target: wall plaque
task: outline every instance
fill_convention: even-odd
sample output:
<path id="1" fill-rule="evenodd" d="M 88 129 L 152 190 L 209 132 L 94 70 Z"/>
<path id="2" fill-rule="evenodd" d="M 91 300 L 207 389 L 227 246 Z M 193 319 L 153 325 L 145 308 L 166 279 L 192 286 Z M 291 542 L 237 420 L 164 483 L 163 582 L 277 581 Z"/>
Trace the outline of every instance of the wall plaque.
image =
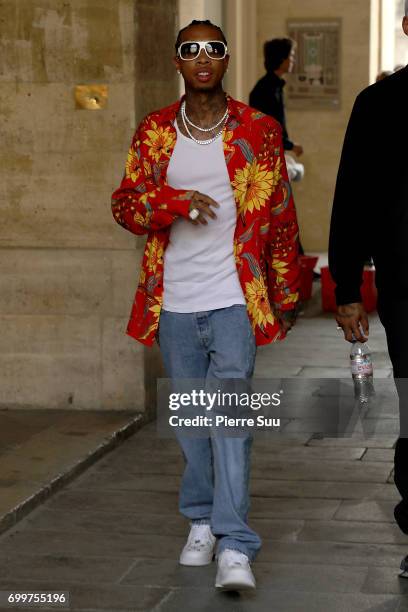
<path id="1" fill-rule="evenodd" d="M 288 34 L 290 38 L 296 41 L 296 62 L 292 74 L 287 76 L 287 102 L 288 108 L 299 109 L 331 108 L 336 109 L 340 107 L 340 41 L 341 19 L 301 20 L 290 19 L 287 23 Z"/>
<path id="2" fill-rule="evenodd" d="M 96 84 L 92 85 L 76 85 L 74 91 L 75 105 L 77 109 L 94 110 L 100 110 L 105 108 L 107 104 L 108 94 L 108 85 L 103 85 Z"/>

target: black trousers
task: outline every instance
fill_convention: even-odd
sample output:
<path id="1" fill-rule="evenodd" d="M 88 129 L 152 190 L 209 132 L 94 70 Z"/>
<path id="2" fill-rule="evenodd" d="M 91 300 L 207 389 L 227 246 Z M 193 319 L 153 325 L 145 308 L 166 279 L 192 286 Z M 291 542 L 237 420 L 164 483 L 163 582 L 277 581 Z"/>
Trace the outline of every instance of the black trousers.
<path id="1" fill-rule="evenodd" d="M 408 534 L 408 299 L 390 300 L 379 293 L 378 306 L 378 313 L 386 333 L 388 349 L 393 368 L 393 374 L 399 398 L 400 424 L 400 435 L 396 443 L 394 459 L 395 471 L 394 477 L 396 486 L 402 498 L 394 510 L 394 514 L 397 524 L 404 533 Z"/>

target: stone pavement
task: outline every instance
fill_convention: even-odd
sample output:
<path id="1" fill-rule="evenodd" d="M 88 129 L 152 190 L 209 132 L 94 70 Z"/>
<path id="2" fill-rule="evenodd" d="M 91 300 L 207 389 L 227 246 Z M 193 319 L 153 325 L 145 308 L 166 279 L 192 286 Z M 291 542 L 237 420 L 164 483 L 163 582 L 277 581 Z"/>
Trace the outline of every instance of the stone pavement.
<path id="1" fill-rule="evenodd" d="M 180 567 L 177 560 L 189 526 L 177 511 L 177 494 L 182 468 L 182 459 L 175 441 L 157 438 L 154 422 L 149 424 L 121 444 L 0 537 L 0 589 L 59 590 L 70 591 L 72 610 L 106 610 L 110 612 L 141 610 L 156 612 L 184 611 L 243 612 L 274 610 L 281 612 L 317 612 L 408 611 L 408 581 L 397 577 L 400 560 L 408 551 L 408 538 L 400 533 L 393 521 L 393 507 L 398 497 L 392 481 L 393 444 L 395 440 L 395 412 L 391 400 L 384 403 L 384 412 L 367 415 L 376 434 L 363 439 L 359 433 L 344 439 L 327 438 L 317 439 L 307 434 L 294 434 L 291 439 L 255 438 L 252 466 L 250 523 L 262 535 L 263 547 L 254 565 L 258 588 L 254 594 L 219 593 L 214 590 L 215 565 L 199 568 Z M 303 317 L 285 343 L 259 349 L 255 376 L 348 377 L 347 348 L 330 316 Z M 370 341 L 377 374 L 384 378 L 392 375 L 382 330 L 374 316 Z"/>
<path id="2" fill-rule="evenodd" d="M 125 411 L 103 411 L 48 409 L 2 409 L 0 416 L 0 533 L 6 530 L 103 455 L 139 428 L 145 421 L 144 413 Z"/>

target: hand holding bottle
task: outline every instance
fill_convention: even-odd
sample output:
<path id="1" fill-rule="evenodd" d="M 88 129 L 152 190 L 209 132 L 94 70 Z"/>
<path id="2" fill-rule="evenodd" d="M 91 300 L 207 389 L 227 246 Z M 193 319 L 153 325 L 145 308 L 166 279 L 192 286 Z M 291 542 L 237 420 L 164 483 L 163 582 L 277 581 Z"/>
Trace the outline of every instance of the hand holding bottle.
<path id="1" fill-rule="evenodd" d="M 358 302 L 338 306 L 337 310 L 336 319 L 338 325 L 343 331 L 345 340 L 352 342 L 355 340 L 362 343 L 366 342 L 369 334 L 369 323 L 367 314 L 362 303 Z"/>

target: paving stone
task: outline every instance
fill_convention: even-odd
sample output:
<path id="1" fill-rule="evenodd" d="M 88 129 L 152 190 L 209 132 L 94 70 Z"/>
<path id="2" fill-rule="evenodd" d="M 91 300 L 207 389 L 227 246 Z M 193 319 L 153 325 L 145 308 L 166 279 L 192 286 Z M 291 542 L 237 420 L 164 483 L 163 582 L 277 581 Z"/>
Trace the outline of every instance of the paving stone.
<path id="1" fill-rule="evenodd" d="M 319 378 L 345 379 L 350 380 L 350 371 L 349 367 L 324 367 L 320 366 L 303 366 L 298 375 L 300 377 L 320 379 Z M 391 374 L 391 367 L 387 368 L 376 368 L 375 372 L 376 378 L 389 378 Z"/>
<path id="2" fill-rule="evenodd" d="M 143 491 L 177 492 L 180 484 L 180 476 L 155 474 L 147 475 L 129 473 L 125 471 L 102 469 L 96 471 L 89 471 L 79 477 L 75 482 L 70 484 L 68 488 L 110 488 L 137 489 Z M 366 449 L 352 448 L 333 448 L 325 449 L 310 447 L 300 447 L 296 452 L 296 458 L 315 461 L 325 460 L 334 462 L 341 459 L 359 459 Z M 277 459 L 282 460 L 293 457 L 293 450 L 289 448 L 282 451 L 280 447 L 267 454 L 273 462 Z M 258 460 L 254 452 L 252 462 L 252 466 L 256 468 Z M 320 464 L 314 467 L 320 470 Z"/>
<path id="3" fill-rule="evenodd" d="M 387 462 L 391 464 L 391 470 L 394 460 L 394 453 L 395 453 L 394 449 L 388 449 L 368 448 L 362 458 L 363 461 L 372 461 L 376 462 L 381 461 Z"/>
<path id="4" fill-rule="evenodd" d="M 367 418 L 359 423 L 355 429 L 355 433 L 360 434 L 365 436 L 386 434 L 387 435 L 399 436 L 399 419 L 373 419 Z"/>
<path id="5" fill-rule="evenodd" d="M 280 378 L 288 378 L 297 376 L 301 370 L 301 366 L 291 365 L 283 365 L 277 366 L 270 363 L 270 358 L 263 359 L 258 355 L 256 360 L 256 364 L 254 372 L 254 378 L 267 378 L 271 379 Z"/>
<path id="6" fill-rule="evenodd" d="M 139 491 L 164 492 L 177 493 L 179 489 L 181 479 L 180 475 L 166 475 L 154 474 L 150 475 L 136 474 L 129 474 L 123 471 L 104 470 L 84 474 L 77 480 L 69 485 L 65 490 L 94 489 L 103 490 L 106 488 L 118 490 L 119 489 Z"/>
<path id="7" fill-rule="evenodd" d="M 400 497 L 395 487 L 391 484 L 356 482 L 340 482 L 280 480 L 266 480 L 251 474 L 250 487 L 252 495 L 263 497 L 292 497 L 344 499 L 358 499 L 362 498 L 373 499 L 398 500 Z M 127 477 L 123 475 L 123 480 L 119 479 L 116 471 L 106 471 L 111 478 L 106 485 L 106 490 L 114 491 L 120 489 L 157 492 L 168 492 L 176 494 L 178 490 L 174 483 L 181 481 L 179 476 L 163 476 L 159 474 L 140 475 L 128 475 L 128 486 L 125 486 Z M 90 489 L 85 474 L 78 486 L 73 483 L 65 487 L 65 491 L 84 489 Z"/>
<path id="8" fill-rule="evenodd" d="M 275 592 L 284 591 L 298 591 L 312 593 L 359 593 L 366 578 L 368 569 L 366 567 L 330 566 L 300 564 L 258 563 L 254 563 L 254 572 L 256 577 L 258 589 L 271 589 Z"/>
<path id="9" fill-rule="evenodd" d="M 132 438 L 132 444 L 128 444 L 121 454 L 128 459 L 133 457 L 138 458 L 145 452 L 149 453 L 149 457 L 154 453 L 155 459 L 172 455 L 182 457 L 181 448 L 176 440 L 160 437 L 157 432 L 155 439 L 147 435 L 144 439 L 141 435 L 136 439 Z M 284 435 L 256 434 L 254 438 L 253 447 L 253 455 L 258 450 L 264 452 L 279 452 L 280 447 L 299 447 L 306 444 L 311 438 L 311 434 L 303 434 L 288 436 Z M 105 457 L 98 465 L 110 464 L 110 458 Z"/>
<path id="10" fill-rule="evenodd" d="M 34 480 L 24 483 L 22 478 L 14 478 L 10 477 L 3 478 L 3 487 L 0 483 L 0 516 L 5 515 L 18 506 L 24 500 L 28 500 L 41 489 L 44 483 Z"/>
<path id="11" fill-rule="evenodd" d="M 405 578 L 400 578 L 399 575 L 400 571 L 398 566 L 394 568 L 382 567 L 370 567 L 367 574 L 362 590 L 365 593 L 397 594 L 408 595 L 408 580 Z M 407 545 L 408 549 L 408 539 L 406 535 Z"/>
<path id="12" fill-rule="evenodd" d="M 254 443 L 252 456 L 256 462 L 257 456 L 264 457 L 266 452 L 272 461 L 285 459 L 311 461 L 330 461 L 357 460 L 363 457 L 366 450 L 364 447 L 330 447 L 322 448 L 317 446 L 305 445 L 298 446 L 294 448 L 290 446 L 282 448 L 281 446 L 275 446 L 272 438 L 269 446 L 265 444 L 261 449 Z"/>
<path id="13" fill-rule="evenodd" d="M 172 515 L 163 520 L 163 515 L 150 513 L 140 514 L 120 512 L 80 511 L 72 512 L 42 508 L 41 511 L 36 511 L 30 514 L 25 521 L 26 528 L 30 531 L 36 530 L 79 532 L 92 532 L 96 534 L 114 533 L 133 534 L 173 535 L 187 537 L 189 530 L 189 521 L 181 515 Z M 304 520 L 276 519 L 263 519 L 251 519 L 251 524 L 255 530 L 259 531 L 261 536 L 278 541 L 295 541 L 304 524 Z"/>
<path id="14" fill-rule="evenodd" d="M 388 483 L 390 483 L 394 484 L 395 481 L 394 476 L 395 472 L 394 467 L 390 474 L 389 478 L 387 480 Z"/>
<path id="15" fill-rule="evenodd" d="M 175 455 L 170 458 L 167 458 L 164 462 L 163 458 L 156 455 L 150 456 L 147 450 L 129 454 L 114 454 L 109 461 L 106 457 L 95 466 L 98 471 L 108 470 L 109 471 L 115 470 L 119 472 L 127 470 L 129 474 L 147 474 L 178 475 L 182 473 L 184 462 L 180 455 Z"/>
<path id="16" fill-rule="evenodd" d="M 398 437 L 399 433 L 399 423 L 397 419 L 366 419 L 363 420 L 359 419 L 351 423 L 352 429 L 343 429 L 338 432 L 342 434 L 346 433 L 349 435 L 353 435 L 365 437 L 385 435 Z M 322 432 L 326 434 L 332 434 L 333 428 L 322 429 L 323 425 L 321 419 L 315 421 L 303 419 L 293 419 L 289 424 L 285 426 L 285 433 L 289 434 L 294 433 L 305 433 Z"/>
<path id="17" fill-rule="evenodd" d="M 160 514 L 178 514 L 178 494 L 174 493 L 143 492 L 111 489 L 107 490 L 97 490 L 77 489 L 65 489 L 50 499 L 47 503 L 47 508 L 62 509 L 70 509 L 74 507 L 79 510 L 97 510 L 112 512 L 112 511 L 143 512 L 154 512 Z"/>
<path id="18" fill-rule="evenodd" d="M 253 567 L 258 589 L 271 589 L 275 591 L 331 592 L 344 593 L 360 592 L 367 575 L 368 568 L 364 567 L 335 566 L 331 567 L 308 565 L 269 563 L 255 562 Z M 198 587 L 210 588 L 214 586 L 215 570 L 215 564 L 200 569 L 189 567 L 180 567 L 177 561 L 149 559 L 139 559 L 134 565 L 131 570 L 121 582 L 124 584 L 158 586 L 163 587 L 181 587 L 185 588 Z"/>
<path id="19" fill-rule="evenodd" d="M 11 416 L 14 411 L 0 410 L 0 421 L 1 425 L 0 430 L 0 454 L 11 448 L 24 444 L 27 441 L 34 435 L 46 427 L 39 419 L 32 419 L 29 414 L 25 423 L 17 422 L 17 420 Z M 48 427 L 50 426 L 50 420 L 49 418 Z"/>
<path id="20" fill-rule="evenodd" d="M 355 447 L 376 448 L 393 448 L 396 442 L 397 436 L 380 435 L 375 437 L 364 437 L 358 436 L 340 437 L 336 438 L 332 437 L 318 438 L 311 438 L 307 445 L 314 446 L 330 447 L 333 446 Z"/>
<path id="21" fill-rule="evenodd" d="M 250 513 L 251 518 L 267 517 L 276 518 L 278 517 L 294 519 L 325 519 L 332 518 L 340 505 L 340 500 L 332 499 L 312 499 L 297 498 L 297 500 L 281 498 L 270 499 L 270 498 L 253 497 L 251 502 Z"/>
<path id="22" fill-rule="evenodd" d="M 95 537 L 108 533 L 137 534 L 141 535 L 148 534 L 169 536 L 174 535 L 183 537 L 187 535 L 189 528 L 187 519 L 180 514 L 169 514 L 165 521 L 162 514 L 126 512 L 126 511 L 117 512 L 100 511 L 97 507 L 93 510 L 78 510 L 74 512 L 67 510 L 58 510 L 42 507 L 29 515 L 25 520 L 25 526 L 28 531 L 41 530 L 60 532 L 85 532 L 94 533 Z M 278 524 L 277 529 L 281 528 Z"/>
<path id="23" fill-rule="evenodd" d="M 255 518 L 250 514 L 251 527 L 258 532 L 262 539 L 266 539 L 282 542 L 293 542 L 297 540 L 297 536 L 301 531 L 304 525 L 304 520 L 279 519 L 269 518 L 265 519 L 261 518 Z"/>
<path id="24" fill-rule="evenodd" d="M 408 537 L 402 533 L 396 524 L 384 523 L 342 521 L 336 520 L 334 521 L 305 521 L 304 526 L 297 535 L 298 541 L 318 541 L 371 543 L 384 544 L 408 544 Z"/>
<path id="25" fill-rule="evenodd" d="M 300 447 L 307 444 L 311 438 L 311 434 L 295 434 L 287 435 L 283 432 L 277 435 L 272 435 L 268 432 L 259 432 L 254 436 L 253 447 L 253 453 L 267 451 L 270 449 L 277 449 L 280 447 L 290 447 L 298 449 Z"/>
<path id="26" fill-rule="evenodd" d="M 111 564 L 114 557 L 134 558 L 140 556 L 147 557 L 175 559 L 185 542 L 185 537 L 173 535 L 169 536 L 149 534 L 145 535 L 132 535 L 121 533 L 105 533 L 103 537 L 97 539 L 94 533 L 70 532 L 57 532 L 49 530 L 31 531 L 25 529 L 14 533 L 9 538 L 2 540 L 0 554 L 0 565 L 4 564 L 12 552 L 16 556 L 12 558 L 17 559 L 16 555 L 24 555 L 31 556 L 32 562 L 37 556 L 44 555 L 70 557 L 77 557 L 79 562 L 86 557 L 110 559 Z"/>
<path id="27" fill-rule="evenodd" d="M 99 583 L 95 584 L 89 582 L 85 585 L 74 582 L 70 576 L 70 579 L 42 580 L 0 580 L 0 590 L 14 590 L 30 592 L 37 591 L 68 591 L 70 595 L 70 609 L 75 611 L 104 610 L 108 612 L 141 611 L 153 610 L 169 593 L 169 589 L 159 588 L 151 588 L 144 586 L 105 584 L 102 579 Z M 31 609 L 26 607 L 17 609 L 24 610 Z M 35 610 L 45 610 L 36 606 Z"/>
<path id="28" fill-rule="evenodd" d="M 387 501 L 371 500 L 344 500 L 341 504 L 335 516 L 335 520 L 354 521 L 366 521 L 393 522 L 394 520 L 393 511 L 395 503 Z"/>
<path id="29" fill-rule="evenodd" d="M 67 490 L 50 499 L 47 506 L 56 509 L 68 509 L 72 507 L 83 510 L 96 509 L 112 512 L 124 509 L 140 513 L 147 513 L 152 512 L 164 515 L 173 515 L 178 513 L 178 495 L 170 493 L 142 492 L 129 490 L 95 490 L 80 489 L 76 490 Z M 332 517 L 340 504 L 340 499 L 306 499 L 298 498 L 295 504 L 292 499 L 278 498 L 272 501 L 270 498 L 254 497 L 251 504 L 251 517 L 292 518 L 319 518 L 323 519 Z"/>
<path id="30" fill-rule="evenodd" d="M 386 482 L 389 475 L 389 470 L 387 465 L 382 462 L 371 462 L 364 465 L 360 462 L 354 461 L 332 461 L 326 462 L 322 468 L 321 462 L 311 461 L 296 461 L 288 459 L 284 461 L 271 461 L 267 456 L 263 455 L 254 458 L 252 473 L 255 477 L 263 474 L 263 478 L 277 479 L 281 478 L 287 480 L 343 481 L 351 482 L 355 481 L 368 482 Z"/>
<path id="31" fill-rule="evenodd" d="M 255 612 L 272 609 L 282 612 L 303 612 L 307 611 L 320 612 L 366 612 L 370 610 L 377 612 L 394 612 L 399 599 L 394 596 L 357 594 L 348 594 L 314 593 L 286 591 L 279 591 L 264 589 L 258 591 L 254 594 L 219 593 L 212 589 L 174 589 L 169 597 L 160 605 L 159 612 L 180 612 L 180 610 L 190 610 L 196 612 L 244 612 Z"/>
<path id="32" fill-rule="evenodd" d="M 399 499 L 399 495 L 395 488 L 389 484 L 362 482 L 347 482 L 346 480 L 335 482 L 304 480 L 300 481 L 284 480 L 285 474 L 280 475 L 278 479 L 264 480 L 265 473 L 253 467 L 250 482 L 252 494 L 267 497 L 317 497 L 342 499 L 353 498 Z M 111 470 L 108 463 L 101 467 L 99 463 L 66 487 L 65 491 L 90 488 L 96 486 L 98 482 L 104 482 L 107 489 L 113 490 L 118 489 L 164 492 L 177 492 L 182 470 L 182 464 L 179 468 L 171 467 L 174 475 L 132 473 L 129 469 L 129 474 L 115 470 Z M 156 470 L 153 466 L 154 471 L 159 471 L 159 465 Z M 97 480 L 103 476 L 103 480 Z"/>
<path id="33" fill-rule="evenodd" d="M 390 418 L 397 419 L 399 418 L 399 414 L 398 399 L 397 395 L 393 395 L 393 396 L 385 398 L 381 402 L 381 398 L 377 398 L 376 405 L 370 408 L 367 413 L 367 418 L 377 418 L 386 419 Z"/>
<path id="34" fill-rule="evenodd" d="M 101 459 L 95 467 L 103 469 L 107 464 L 111 470 L 112 465 L 122 466 L 126 462 L 130 467 L 139 461 L 149 459 L 153 462 L 161 461 L 161 456 L 165 457 L 169 455 L 173 456 L 172 461 L 176 460 L 178 465 L 183 465 L 181 449 L 176 441 L 171 439 L 156 437 L 158 434 L 151 431 L 144 439 L 140 435 L 132 436 L 130 440 L 125 441 L 115 452 L 114 456 L 110 455 Z M 276 434 L 274 435 L 258 432 L 254 438 L 252 455 L 255 455 L 258 450 L 261 452 L 277 452 L 282 447 L 290 447 L 297 448 L 306 444 L 311 438 L 311 434 Z"/>
<path id="35" fill-rule="evenodd" d="M 303 481 L 265 480 L 251 477 L 251 488 L 252 494 L 264 497 L 321 498 L 342 499 L 370 499 L 399 500 L 400 496 L 396 488 L 390 484 L 369 483 L 361 482 L 345 482 Z"/>
<path id="36" fill-rule="evenodd" d="M 397 607 L 396 612 L 408 612 L 408 596 L 400 596 L 399 598 L 399 602 Z"/>
<path id="37" fill-rule="evenodd" d="M 273 460 L 265 453 L 253 455 L 251 461 L 252 465 L 251 474 L 253 478 L 296 480 L 336 481 L 351 482 L 355 481 L 368 482 L 386 482 L 389 475 L 389 470 L 384 462 L 371 462 L 364 465 L 360 462 L 354 461 L 328 461 L 322 470 L 321 462 L 315 461 Z M 116 469 L 127 469 L 129 474 L 161 474 L 176 475 L 180 474 L 183 467 L 182 458 L 166 463 L 155 457 L 149 461 L 146 453 L 130 464 L 123 457 L 113 459 L 110 467 Z"/>
<path id="38" fill-rule="evenodd" d="M 45 579 L 59 581 L 70 579 L 76 582 L 88 584 L 96 582 L 104 583 L 113 583 L 120 579 L 129 566 L 129 560 L 114 556 L 109 554 L 109 550 L 105 550 L 103 555 L 90 557 L 83 555 L 84 548 L 80 547 L 76 550 L 71 547 L 57 549 L 57 552 L 51 552 L 58 537 L 54 532 L 48 532 L 49 541 L 41 534 L 37 541 L 40 540 L 40 546 L 31 548 L 29 552 L 24 545 L 24 540 L 19 544 L 16 539 L 16 549 L 12 549 L 14 540 L 11 536 L 6 542 L 3 541 L 0 556 L 0 580 L 4 582 L 11 580 L 43 580 Z"/>
<path id="39" fill-rule="evenodd" d="M 403 544 L 352 543 L 334 542 L 327 541 L 317 542 L 312 541 L 280 542 L 264 539 L 262 548 L 257 558 L 259 562 L 269 562 L 276 563 L 326 565 L 335 566 L 339 565 L 344 566 L 382 567 L 399 568 L 401 558 L 407 554 L 407 546 Z"/>

